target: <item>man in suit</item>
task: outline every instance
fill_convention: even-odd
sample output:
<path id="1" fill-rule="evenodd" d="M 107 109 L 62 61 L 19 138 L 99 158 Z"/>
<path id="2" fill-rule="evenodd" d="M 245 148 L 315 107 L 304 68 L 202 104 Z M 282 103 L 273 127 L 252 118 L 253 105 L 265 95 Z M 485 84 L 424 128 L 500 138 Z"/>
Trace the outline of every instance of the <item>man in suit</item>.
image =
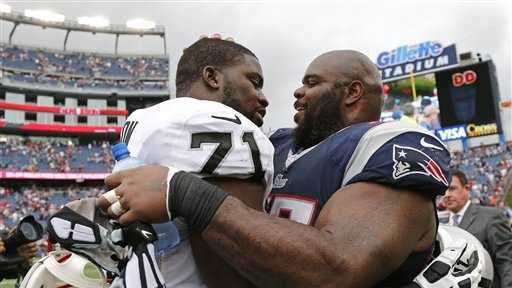
<path id="1" fill-rule="evenodd" d="M 493 287 L 512 287 L 512 231 L 504 214 L 500 209 L 472 204 L 469 199 L 469 187 L 466 175 L 461 170 L 453 170 L 451 183 L 443 199 L 446 206 L 450 212 L 449 223 L 466 230 L 478 238 L 491 256 L 494 266 L 494 283 Z"/>

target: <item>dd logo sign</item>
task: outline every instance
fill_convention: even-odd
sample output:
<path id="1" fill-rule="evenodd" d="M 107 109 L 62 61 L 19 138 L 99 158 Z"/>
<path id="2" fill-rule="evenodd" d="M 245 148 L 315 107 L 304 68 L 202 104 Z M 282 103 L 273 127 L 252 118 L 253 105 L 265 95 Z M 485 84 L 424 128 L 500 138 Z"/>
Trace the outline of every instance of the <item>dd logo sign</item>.
<path id="1" fill-rule="evenodd" d="M 477 75 L 474 71 L 470 70 L 469 70 L 462 73 L 454 73 L 452 76 L 452 83 L 454 87 L 459 87 L 466 84 L 467 85 L 474 83 L 477 79 Z"/>

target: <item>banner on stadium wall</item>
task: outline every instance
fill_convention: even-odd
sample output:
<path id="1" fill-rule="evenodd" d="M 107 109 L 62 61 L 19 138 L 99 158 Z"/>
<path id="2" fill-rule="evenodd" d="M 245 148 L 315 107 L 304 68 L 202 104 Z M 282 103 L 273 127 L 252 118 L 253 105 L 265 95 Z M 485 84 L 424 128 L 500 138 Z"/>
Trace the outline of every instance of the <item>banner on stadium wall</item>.
<path id="1" fill-rule="evenodd" d="M 106 178 L 110 173 L 62 173 L 40 172 L 18 172 L 4 171 L 0 171 L 0 179 L 26 179 L 49 180 L 102 180 Z"/>
<path id="2" fill-rule="evenodd" d="M 492 123 L 480 125 L 469 123 L 471 124 L 447 127 L 442 129 L 436 130 L 436 135 L 443 141 L 448 141 L 468 138 L 484 136 L 496 134 L 498 133 L 498 128 L 497 123 Z"/>
<path id="3" fill-rule="evenodd" d="M 69 107 L 49 106 L 25 104 L 12 103 L 4 101 L 0 101 L 0 109 L 9 110 L 29 111 L 34 112 L 52 113 L 56 114 L 79 115 L 100 115 L 123 116 L 127 116 L 129 112 L 125 109 L 101 108 Z"/>
<path id="4" fill-rule="evenodd" d="M 428 41 L 412 45 L 404 45 L 396 48 L 390 51 L 381 52 L 377 57 L 376 64 L 381 74 L 383 82 L 387 82 L 410 77 L 411 74 L 418 75 L 428 73 L 458 65 L 458 57 L 455 44 L 444 46 L 438 42 L 434 41 Z"/>

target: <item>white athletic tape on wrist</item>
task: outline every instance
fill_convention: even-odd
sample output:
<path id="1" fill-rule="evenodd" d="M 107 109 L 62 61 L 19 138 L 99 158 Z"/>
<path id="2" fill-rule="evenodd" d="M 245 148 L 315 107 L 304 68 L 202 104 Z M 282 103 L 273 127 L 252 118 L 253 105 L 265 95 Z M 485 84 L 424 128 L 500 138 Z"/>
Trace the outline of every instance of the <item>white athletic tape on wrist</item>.
<path id="1" fill-rule="evenodd" d="M 102 196 L 111 204 L 112 204 L 119 200 L 119 198 L 116 194 L 114 189 L 111 190 L 101 195 Z"/>
<path id="2" fill-rule="evenodd" d="M 170 209 L 169 211 L 168 203 L 167 199 L 169 199 L 169 195 L 170 187 L 169 185 L 170 181 L 176 172 L 182 171 L 176 168 L 171 166 L 167 166 L 169 170 L 168 173 L 166 182 L 167 186 L 166 197 L 166 210 L 170 221 L 172 219 L 171 217 L 172 215 Z"/>
<path id="3" fill-rule="evenodd" d="M 119 216 L 126 212 L 126 210 L 122 207 L 120 202 L 118 200 L 111 205 L 111 209 L 112 213 L 116 216 Z"/>

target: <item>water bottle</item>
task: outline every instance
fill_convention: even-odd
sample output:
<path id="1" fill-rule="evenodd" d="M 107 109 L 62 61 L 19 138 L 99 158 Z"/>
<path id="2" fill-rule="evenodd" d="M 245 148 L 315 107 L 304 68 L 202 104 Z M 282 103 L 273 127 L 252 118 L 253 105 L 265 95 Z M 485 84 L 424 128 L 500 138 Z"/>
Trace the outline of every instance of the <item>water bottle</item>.
<path id="1" fill-rule="evenodd" d="M 152 225 L 156 232 L 158 236 L 158 240 L 155 244 L 155 250 L 157 254 L 161 254 L 165 253 L 175 247 L 180 243 L 180 238 L 178 230 L 176 226 L 173 221 L 169 221 L 165 223 L 155 224 Z M 111 149 L 113 157 L 116 161 L 115 165 L 113 169 L 112 173 L 118 172 L 123 170 L 135 168 L 144 165 L 144 163 L 135 157 L 131 157 L 128 149 L 126 143 L 118 143 L 113 145 Z"/>
<path id="2" fill-rule="evenodd" d="M 112 173 L 118 172 L 124 170 L 135 168 L 144 165 L 144 163 L 136 158 L 135 157 L 131 157 L 127 147 L 125 143 L 118 143 L 113 145 L 111 149 L 113 157 L 116 162 L 114 167 Z"/>

